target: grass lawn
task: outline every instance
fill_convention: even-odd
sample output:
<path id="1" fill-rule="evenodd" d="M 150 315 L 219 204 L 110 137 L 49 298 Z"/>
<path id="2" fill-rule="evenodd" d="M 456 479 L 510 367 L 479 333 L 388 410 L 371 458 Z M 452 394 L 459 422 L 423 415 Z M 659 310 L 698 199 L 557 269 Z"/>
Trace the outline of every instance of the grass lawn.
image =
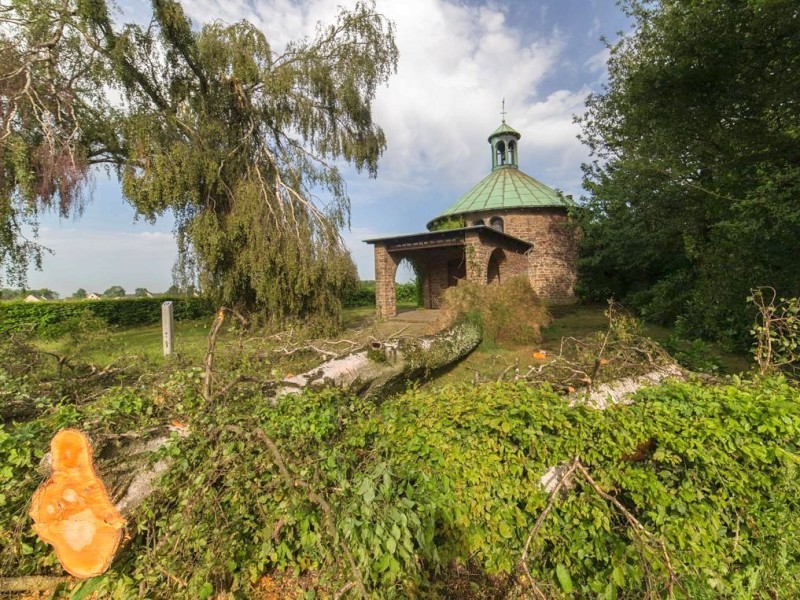
<path id="1" fill-rule="evenodd" d="M 44 350 L 64 354 L 80 353 L 82 361 L 99 365 L 105 365 L 126 357 L 136 358 L 156 364 L 168 360 L 163 355 L 161 325 L 152 325 L 128 329 L 112 330 L 101 336 L 94 335 L 77 341 L 66 338 L 53 341 L 38 341 L 37 346 Z M 200 363 L 206 351 L 207 339 L 213 317 L 191 321 L 175 322 L 173 348 L 177 357 Z M 231 335 L 224 327 L 219 336 L 221 341 Z"/>
<path id="2" fill-rule="evenodd" d="M 550 325 L 542 330 L 542 341 L 537 344 L 512 348 L 487 347 L 482 345 L 478 349 L 456 365 L 426 385 L 440 387 L 448 384 L 495 380 L 510 366 L 514 368 L 517 364 L 521 370 L 534 363 L 532 354 L 540 349 L 552 354 L 559 351 L 562 338 L 567 337 L 583 338 L 594 332 L 604 330 L 608 322 L 605 312 L 606 305 L 571 305 L 550 307 L 550 312 L 554 319 Z M 699 347 L 707 359 L 718 364 L 720 372 L 724 374 L 737 374 L 749 370 L 752 365 L 749 355 L 726 353 L 717 344 L 700 342 Z M 659 325 L 644 323 L 643 334 L 662 344 L 675 333 L 673 329 Z"/>
<path id="3" fill-rule="evenodd" d="M 62 355 L 78 355 L 81 362 L 103 366 L 122 360 L 127 362 L 136 361 L 157 367 L 180 360 L 188 364 L 200 366 L 207 350 L 208 337 L 214 316 L 202 319 L 175 322 L 173 346 L 173 356 L 169 358 L 163 356 L 161 324 L 127 329 L 111 330 L 101 335 L 93 334 L 72 339 L 68 337 L 57 340 L 37 340 L 36 344 L 40 349 Z M 390 323 L 375 323 L 375 306 L 343 309 L 343 323 L 345 330 L 341 335 L 366 342 L 370 336 L 389 335 L 397 329 L 397 325 Z M 217 337 L 218 348 L 239 341 L 233 326 L 233 321 L 226 320 Z M 250 346 L 254 353 L 266 347 L 263 339 L 255 336 L 250 339 Z M 400 304 L 398 308 L 409 309 L 415 306 Z"/>
<path id="4" fill-rule="evenodd" d="M 157 325 L 115 331 L 77 341 L 68 339 L 36 342 L 40 348 L 63 355 L 78 354 L 81 362 L 91 363 L 102 366 L 119 361 L 143 363 L 156 367 L 180 361 L 190 365 L 201 365 L 206 352 L 208 333 L 214 317 L 175 323 L 174 356 L 169 358 L 163 357 L 161 326 Z M 588 306 L 562 306 L 552 307 L 553 322 L 542 330 L 542 341 L 537 344 L 512 348 L 482 346 L 452 368 L 442 373 L 427 385 L 438 387 L 452 383 L 493 380 L 510 367 L 524 369 L 533 362 L 532 352 L 543 350 L 550 354 L 557 353 L 563 336 L 581 338 L 606 328 L 605 305 Z M 399 324 L 391 321 L 376 323 L 374 306 L 347 308 L 342 312 L 345 330 L 340 337 L 365 343 L 372 338 L 382 339 L 397 332 Z M 719 370 L 724 373 L 739 373 L 749 369 L 750 363 L 747 356 L 725 353 L 716 345 L 703 343 L 700 349 L 719 365 Z M 643 333 L 662 344 L 675 332 L 666 327 L 645 324 Z M 218 347 L 224 347 L 239 340 L 232 327 L 223 326 L 218 337 Z M 257 353 L 270 346 L 266 337 L 254 337 L 248 339 L 252 352 Z M 415 325 L 403 335 L 418 335 L 424 332 L 424 326 Z M 304 362 L 286 367 L 295 372 Z M 413 309 L 414 305 L 401 305 L 401 309 Z M 307 357 L 308 361 L 318 360 L 313 357 Z"/>

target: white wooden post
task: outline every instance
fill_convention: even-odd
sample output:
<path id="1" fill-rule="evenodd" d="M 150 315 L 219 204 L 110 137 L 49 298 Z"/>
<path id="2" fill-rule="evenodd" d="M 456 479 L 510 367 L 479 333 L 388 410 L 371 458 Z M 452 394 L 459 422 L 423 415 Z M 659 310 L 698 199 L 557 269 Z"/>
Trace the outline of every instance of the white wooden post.
<path id="1" fill-rule="evenodd" d="M 164 357 L 171 354 L 173 349 L 174 321 L 173 312 L 173 303 L 170 301 L 166 301 L 162 303 L 162 326 L 163 348 Z"/>

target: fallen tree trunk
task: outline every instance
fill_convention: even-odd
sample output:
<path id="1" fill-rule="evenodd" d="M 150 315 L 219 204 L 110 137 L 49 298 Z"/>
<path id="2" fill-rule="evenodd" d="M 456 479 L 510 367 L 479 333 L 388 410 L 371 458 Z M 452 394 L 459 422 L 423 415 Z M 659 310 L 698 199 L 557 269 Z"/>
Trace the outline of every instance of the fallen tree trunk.
<path id="1" fill-rule="evenodd" d="M 82 432 L 72 429 L 65 429 L 58 432 L 51 442 L 51 475 L 37 490 L 33 497 L 29 513 L 34 522 L 33 529 L 42 540 L 55 548 L 59 561 L 66 571 L 82 580 L 102 574 L 108 569 L 118 549 L 126 522 L 111 502 L 102 480 L 96 475 L 92 458 L 92 449 L 88 439 Z"/>
<path id="2" fill-rule="evenodd" d="M 672 363 L 661 366 L 643 375 L 628 377 L 598 386 L 592 389 L 572 393 L 567 398 L 571 406 L 582 404 L 597 410 L 604 410 L 609 407 L 628 404 L 632 403 L 632 396 L 640 389 L 658 384 L 667 379 L 672 378 L 681 380 L 685 379 L 685 374 L 676 364 Z M 556 490 L 569 486 L 574 469 L 570 469 L 568 464 L 565 463 L 549 467 L 540 479 L 540 484 L 548 493 L 552 493 Z"/>
<path id="3" fill-rule="evenodd" d="M 570 405 L 582 404 L 598 410 L 603 410 L 611 406 L 631 403 L 633 394 L 641 388 L 657 384 L 668 378 L 684 379 L 684 373 L 675 363 L 668 363 L 641 375 L 627 377 L 584 390 L 577 391 L 569 395 Z"/>
<path id="4" fill-rule="evenodd" d="M 431 336 L 372 344 L 370 348 L 332 360 L 312 370 L 282 380 L 283 386 L 277 390 L 276 398 L 299 392 L 307 388 L 337 387 L 349 392 L 368 397 L 375 397 L 388 393 L 396 383 L 420 376 L 453 364 L 471 352 L 481 342 L 481 330 L 475 323 L 463 322 Z"/>
<path id="5" fill-rule="evenodd" d="M 156 453 L 168 444 L 174 432 L 183 437 L 189 431 L 183 426 L 170 425 L 157 427 L 146 431 L 96 436 L 91 436 L 92 452 L 98 475 L 108 491 L 108 495 L 117 511 L 126 518 L 146 497 L 150 495 L 159 476 L 167 470 L 169 464 L 166 459 L 154 460 Z M 52 469 L 52 453 L 48 452 L 44 455 L 39 469 L 43 475 L 48 475 Z"/>

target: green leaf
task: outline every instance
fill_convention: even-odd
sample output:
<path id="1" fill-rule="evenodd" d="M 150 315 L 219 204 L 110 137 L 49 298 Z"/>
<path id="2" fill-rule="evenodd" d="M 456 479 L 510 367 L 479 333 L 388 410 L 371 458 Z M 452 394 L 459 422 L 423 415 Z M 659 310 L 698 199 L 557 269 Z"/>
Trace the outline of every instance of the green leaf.
<path id="1" fill-rule="evenodd" d="M 201 600 L 206 600 L 212 596 L 214 590 L 213 585 L 209 582 L 205 582 L 198 592 L 198 598 Z"/>
<path id="2" fill-rule="evenodd" d="M 556 567 L 556 574 L 560 585 L 564 592 L 568 594 L 572 593 L 573 589 L 573 584 L 569 573 L 567 569 L 563 564 L 559 563 Z"/>
<path id="3" fill-rule="evenodd" d="M 83 582 L 80 586 L 75 589 L 70 597 L 70 600 L 82 600 L 86 598 L 100 587 L 105 581 L 105 576 L 100 576 L 89 579 Z"/>

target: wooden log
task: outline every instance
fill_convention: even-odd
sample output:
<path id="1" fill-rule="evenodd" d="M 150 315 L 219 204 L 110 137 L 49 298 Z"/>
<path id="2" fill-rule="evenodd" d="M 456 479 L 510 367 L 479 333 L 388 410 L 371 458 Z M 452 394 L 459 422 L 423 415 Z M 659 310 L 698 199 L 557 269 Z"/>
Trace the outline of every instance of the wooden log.
<path id="1" fill-rule="evenodd" d="M 17 577 L 6 577 L 0 578 L 0 593 L 11 593 L 52 591 L 59 585 L 70 580 L 66 577 L 40 576 L 21 576 Z"/>
<path id="2" fill-rule="evenodd" d="M 329 361 L 318 367 L 301 374 L 282 379 L 283 386 L 278 389 L 275 397 L 280 398 L 307 388 L 337 387 L 349 392 L 369 397 L 379 396 L 391 390 L 398 382 L 429 373 L 454 363 L 469 354 L 481 342 L 481 331 L 477 325 L 469 322 L 462 322 L 431 336 L 399 340 L 394 342 L 375 343 L 366 349 Z"/>
<path id="3" fill-rule="evenodd" d="M 43 483 L 34 494 L 29 513 L 35 524 L 33 528 L 42 540 L 54 546 L 59 560 L 66 571 L 79 578 L 84 579 L 100 575 L 108 569 L 120 544 L 126 522 L 111 502 L 105 487 L 95 472 L 92 461 L 92 453 L 88 438 L 82 432 L 72 429 L 66 429 L 57 433 L 51 444 L 52 462 L 50 478 Z"/>

